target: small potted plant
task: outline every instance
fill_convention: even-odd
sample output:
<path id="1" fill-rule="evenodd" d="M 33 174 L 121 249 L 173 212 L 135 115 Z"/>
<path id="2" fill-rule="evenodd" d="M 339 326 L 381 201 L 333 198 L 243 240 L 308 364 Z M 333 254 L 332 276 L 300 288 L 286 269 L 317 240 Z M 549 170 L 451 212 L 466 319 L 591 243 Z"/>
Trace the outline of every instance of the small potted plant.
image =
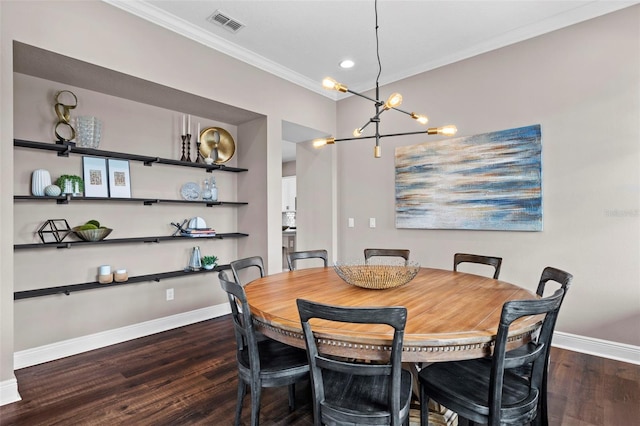
<path id="1" fill-rule="evenodd" d="M 218 257 L 214 256 L 203 256 L 201 259 L 202 267 L 205 269 L 210 270 L 214 268 L 217 264 Z"/>
<path id="2" fill-rule="evenodd" d="M 80 176 L 74 175 L 61 175 L 56 181 L 56 185 L 61 188 L 61 194 L 71 194 L 75 196 L 81 196 L 84 190 L 84 184 L 83 180 Z"/>

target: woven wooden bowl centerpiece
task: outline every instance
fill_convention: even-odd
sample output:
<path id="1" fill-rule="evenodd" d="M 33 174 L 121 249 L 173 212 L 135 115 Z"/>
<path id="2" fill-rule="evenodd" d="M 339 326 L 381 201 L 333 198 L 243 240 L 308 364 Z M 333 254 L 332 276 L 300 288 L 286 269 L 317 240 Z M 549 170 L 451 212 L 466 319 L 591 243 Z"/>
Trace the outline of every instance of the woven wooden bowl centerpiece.
<path id="1" fill-rule="evenodd" d="M 359 262 L 336 262 L 334 267 L 337 274 L 347 283 L 356 286 L 369 289 L 387 289 L 401 286 L 411 281 L 417 274 L 420 268 L 419 264 L 415 262 L 409 262 L 405 265 L 404 261 L 400 263 L 366 264 Z"/>

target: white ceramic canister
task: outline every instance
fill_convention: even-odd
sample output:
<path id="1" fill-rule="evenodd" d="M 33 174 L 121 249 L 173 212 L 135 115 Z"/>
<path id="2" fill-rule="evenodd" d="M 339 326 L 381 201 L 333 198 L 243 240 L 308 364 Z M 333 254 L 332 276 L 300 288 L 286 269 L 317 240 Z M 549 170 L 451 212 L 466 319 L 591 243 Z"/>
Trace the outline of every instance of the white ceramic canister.
<path id="1" fill-rule="evenodd" d="M 32 186 L 31 191 L 34 196 L 45 196 L 45 188 L 51 184 L 51 178 L 50 174 L 47 170 L 41 169 L 37 169 L 32 172 Z"/>

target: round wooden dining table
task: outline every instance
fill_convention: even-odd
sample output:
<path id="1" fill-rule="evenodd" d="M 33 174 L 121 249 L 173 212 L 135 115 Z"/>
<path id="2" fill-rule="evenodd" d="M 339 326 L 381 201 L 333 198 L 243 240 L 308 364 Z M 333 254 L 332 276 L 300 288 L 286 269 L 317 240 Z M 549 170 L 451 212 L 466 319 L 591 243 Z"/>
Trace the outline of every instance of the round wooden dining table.
<path id="1" fill-rule="evenodd" d="M 262 277 L 246 285 L 245 290 L 256 328 L 268 337 L 296 347 L 305 348 L 297 307 L 295 299 L 305 299 L 326 304 L 357 307 L 386 306 L 405 306 L 408 312 L 403 345 L 402 362 L 433 362 L 470 359 L 484 357 L 491 353 L 503 305 L 506 301 L 538 298 L 534 293 L 510 283 L 472 274 L 429 268 L 421 268 L 415 278 L 403 286 L 381 290 L 360 288 L 344 282 L 330 266 L 284 272 Z M 327 322 L 321 323 L 316 335 L 320 352 L 343 357 L 373 360 L 388 359 L 393 332 L 390 327 L 365 324 L 356 327 Z M 541 322 L 534 318 L 513 323 L 509 340 L 510 349 L 528 342 Z"/>

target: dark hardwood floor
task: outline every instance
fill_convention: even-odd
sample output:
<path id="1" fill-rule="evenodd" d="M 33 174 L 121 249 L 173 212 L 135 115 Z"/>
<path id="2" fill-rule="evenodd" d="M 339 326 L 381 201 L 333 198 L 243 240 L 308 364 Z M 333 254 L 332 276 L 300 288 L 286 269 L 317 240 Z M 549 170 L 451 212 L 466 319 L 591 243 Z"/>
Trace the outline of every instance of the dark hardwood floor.
<path id="1" fill-rule="evenodd" d="M 0 407 L 0 425 L 233 425 L 237 385 L 235 358 L 235 342 L 228 316 L 200 323 L 16 371 L 22 401 Z M 552 425 L 611 426 L 640 424 L 640 366 L 613 361 L 554 348 L 551 359 L 550 402 L 550 419 Z M 289 413 L 286 388 L 263 389 L 261 425 L 312 425 L 309 385 L 296 388 L 297 409 Z M 242 419 L 244 425 L 249 424 L 250 404 L 248 395 L 245 399 Z"/>

